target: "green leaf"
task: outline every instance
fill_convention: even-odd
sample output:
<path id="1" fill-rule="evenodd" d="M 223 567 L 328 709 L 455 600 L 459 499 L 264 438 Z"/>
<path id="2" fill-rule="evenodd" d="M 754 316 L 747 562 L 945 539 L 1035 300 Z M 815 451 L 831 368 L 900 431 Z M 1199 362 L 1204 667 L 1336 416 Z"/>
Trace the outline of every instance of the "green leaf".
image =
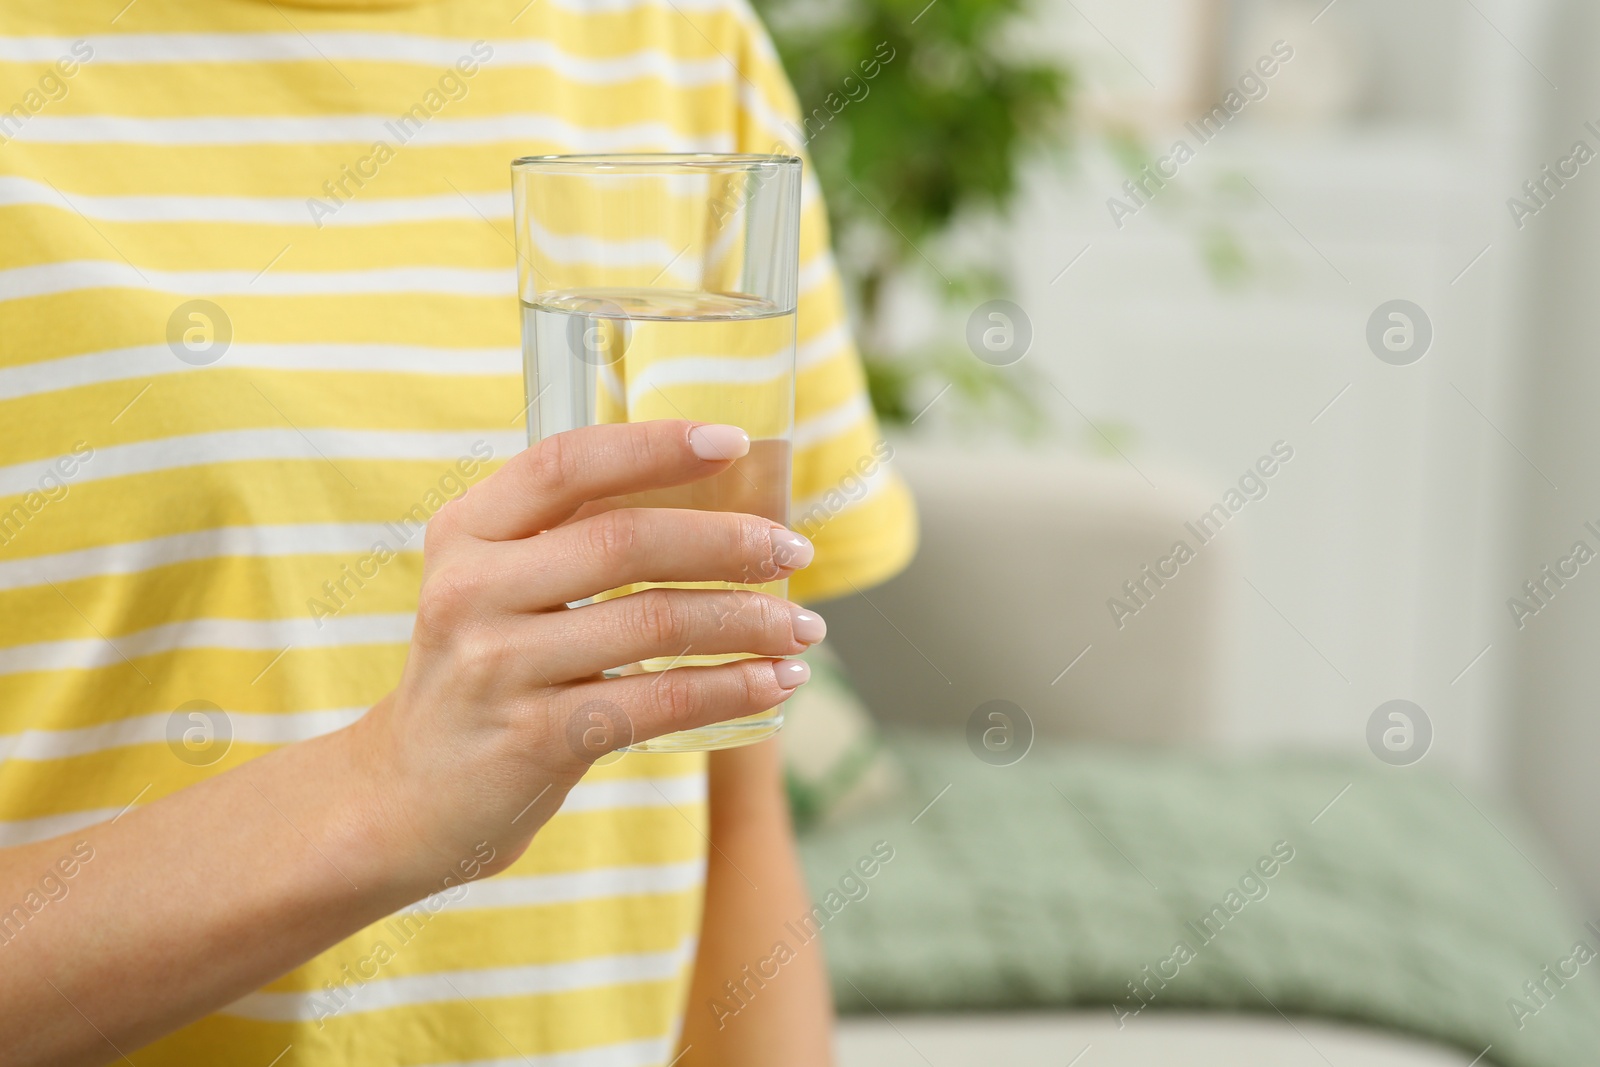
<path id="1" fill-rule="evenodd" d="M 986 212 L 1005 219 L 1014 205 L 1022 163 L 1030 157 L 1063 153 L 1070 143 L 1070 105 L 1078 84 L 1068 66 L 1019 55 L 1005 34 L 1030 10 L 1028 0 L 858 0 L 755 0 L 792 79 L 811 133 L 807 148 L 827 198 L 831 222 L 840 248 L 872 250 L 866 256 L 842 255 L 839 262 L 863 336 L 883 344 L 888 332 L 880 296 L 885 277 L 926 276 L 958 314 L 979 293 L 985 299 L 1008 294 L 1003 249 L 988 263 L 940 263 L 938 242 L 955 221 Z M 957 383 L 956 393 L 967 417 L 1002 418 L 1019 430 L 1033 423 L 1021 413 L 1033 402 L 1020 374 L 1000 375 L 963 353 L 871 352 L 865 364 L 874 406 L 885 423 L 909 422 L 911 397 L 935 373 Z M 922 259 L 933 257 L 937 275 Z"/>

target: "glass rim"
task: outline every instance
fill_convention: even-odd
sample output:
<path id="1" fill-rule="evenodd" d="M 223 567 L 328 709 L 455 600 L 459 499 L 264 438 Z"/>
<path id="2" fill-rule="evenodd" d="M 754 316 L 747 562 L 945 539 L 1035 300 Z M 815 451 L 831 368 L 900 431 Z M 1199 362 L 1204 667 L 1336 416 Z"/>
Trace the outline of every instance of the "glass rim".
<path id="1" fill-rule="evenodd" d="M 802 161 L 799 156 L 779 154 L 729 153 L 642 153 L 602 153 L 556 154 L 519 157 L 512 162 L 512 170 L 539 169 L 606 172 L 611 170 L 634 171 L 692 169 L 719 170 L 756 170 L 766 168 L 798 167 Z"/>

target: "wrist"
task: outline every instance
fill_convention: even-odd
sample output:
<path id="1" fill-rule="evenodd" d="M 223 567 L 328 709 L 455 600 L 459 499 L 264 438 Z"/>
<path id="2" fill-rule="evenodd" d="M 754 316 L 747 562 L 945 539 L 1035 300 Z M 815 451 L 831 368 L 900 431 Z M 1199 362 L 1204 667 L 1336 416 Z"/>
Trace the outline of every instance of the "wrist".
<path id="1" fill-rule="evenodd" d="M 424 830 L 417 825 L 418 806 L 408 799 L 408 782 L 383 733 L 387 697 L 356 722 L 318 740 L 324 744 L 319 770 L 335 783 L 335 802 L 325 806 L 324 831 L 329 846 L 348 861 L 348 877 L 364 892 L 372 892 L 397 907 L 418 899 L 438 889 Z"/>

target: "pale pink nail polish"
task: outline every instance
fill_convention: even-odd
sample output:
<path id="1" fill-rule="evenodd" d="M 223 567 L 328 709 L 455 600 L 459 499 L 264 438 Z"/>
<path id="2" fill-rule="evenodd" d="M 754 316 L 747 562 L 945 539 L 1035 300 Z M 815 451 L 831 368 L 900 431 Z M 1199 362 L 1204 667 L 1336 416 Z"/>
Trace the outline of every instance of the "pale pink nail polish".
<path id="1" fill-rule="evenodd" d="M 798 570 L 810 564 L 815 556 L 814 546 L 808 539 L 799 534 L 781 527 L 774 527 L 771 532 L 771 542 L 774 563 L 781 569 Z"/>
<path id="2" fill-rule="evenodd" d="M 786 690 L 793 690 L 808 681 L 811 675 L 811 670 L 805 662 L 797 660 L 786 659 L 774 662 L 774 671 L 779 687 Z"/>
<path id="3" fill-rule="evenodd" d="M 689 433 L 689 441 L 692 450 L 698 458 L 708 461 L 721 461 L 736 460 L 748 454 L 750 447 L 749 435 L 739 427 L 722 424 L 706 424 L 692 428 Z"/>
<path id="4" fill-rule="evenodd" d="M 813 645 L 823 640 L 827 631 L 825 620 L 819 615 L 791 603 L 792 626 L 794 638 L 805 645 Z"/>

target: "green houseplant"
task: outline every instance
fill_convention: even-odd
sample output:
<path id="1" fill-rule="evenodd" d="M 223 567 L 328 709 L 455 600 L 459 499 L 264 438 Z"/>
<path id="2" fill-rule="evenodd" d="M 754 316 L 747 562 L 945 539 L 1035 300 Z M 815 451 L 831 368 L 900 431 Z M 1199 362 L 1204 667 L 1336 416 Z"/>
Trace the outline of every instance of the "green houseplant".
<path id="1" fill-rule="evenodd" d="M 934 292 L 952 315 L 962 315 L 984 300 L 1005 295 L 1005 272 L 997 258 L 939 257 L 940 240 L 957 224 L 972 218 L 1002 219 L 1016 198 L 1020 168 L 1029 155 L 1064 145 L 1074 80 L 1066 65 L 1021 54 L 1014 35 L 1029 0 L 755 0 L 795 86 L 805 115 L 807 146 L 828 201 L 841 267 L 851 299 L 875 407 L 884 423 L 905 423 L 916 417 L 918 399 L 947 383 L 972 408 L 1009 410 L 1018 426 L 1036 423 L 1038 415 L 1023 373 L 995 371 L 970 356 L 959 333 L 932 351 L 900 352 L 887 322 L 886 290 L 896 280 L 915 279 Z"/>

